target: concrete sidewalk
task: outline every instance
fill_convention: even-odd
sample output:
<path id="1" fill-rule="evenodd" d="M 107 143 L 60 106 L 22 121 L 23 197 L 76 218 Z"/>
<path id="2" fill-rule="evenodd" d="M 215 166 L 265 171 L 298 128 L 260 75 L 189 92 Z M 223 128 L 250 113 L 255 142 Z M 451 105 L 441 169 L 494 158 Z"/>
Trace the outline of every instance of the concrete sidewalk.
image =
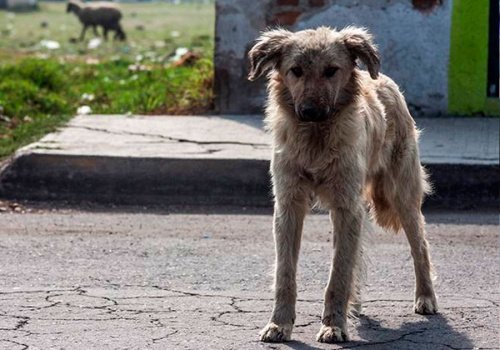
<path id="1" fill-rule="evenodd" d="M 264 206 L 270 204 L 270 189 L 268 172 L 270 155 L 269 138 L 262 129 L 262 116 L 132 116 L 77 116 L 59 132 L 48 135 L 41 140 L 22 149 L 4 166 L 0 176 L 0 197 L 15 199 L 35 199 L 88 200 L 118 204 L 166 205 L 171 204 L 202 204 Z M 422 161 L 430 170 L 436 193 L 425 203 L 432 206 L 459 208 L 492 207 L 497 205 L 499 181 L 498 176 L 499 150 L 499 119 L 476 118 L 472 119 L 444 118 L 440 119 L 417 119 L 417 125 L 422 129 L 421 150 Z"/>

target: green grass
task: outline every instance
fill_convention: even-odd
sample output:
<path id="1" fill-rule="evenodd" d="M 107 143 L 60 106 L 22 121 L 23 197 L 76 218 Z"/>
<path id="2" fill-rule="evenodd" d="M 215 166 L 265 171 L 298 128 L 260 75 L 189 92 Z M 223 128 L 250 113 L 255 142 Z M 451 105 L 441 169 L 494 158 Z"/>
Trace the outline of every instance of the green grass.
<path id="1" fill-rule="evenodd" d="M 89 105 L 94 113 L 132 114 L 173 114 L 204 113 L 212 108 L 212 61 L 205 58 L 198 60 L 193 66 L 181 67 L 156 66 L 146 71 L 132 72 L 128 69 L 133 62 L 125 59 L 105 62 L 93 65 L 82 63 L 61 63 L 51 59 L 25 58 L 19 62 L 0 66 L 0 104 L 3 110 L 0 120 L 0 158 L 7 156 L 20 146 L 33 141 L 69 119 L 75 113 L 78 106 Z M 86 96 L 92 96 L 91 100 L 82 98 Z"/>
<path id="2" fill-rule="evenodd" d="M 213 97 L 212 92 L 213 69 L 212 65 L 214 12 L 213 5 L 123 4 L 125 16 L 123 22 L 128 38 L 127 42 L 108 42 L 93 50 L 87 48 L 87 43 L 93 36 L 90 30 L 86 42 L 71 43 L 69 38 L 78 36 L 81 27 L 75 17 L 64 12 L 64 4 L 41 2 L 41 11 L 11 14 L 0 11 L 0 96 L 0 159 L 12 154 L 16 149 L 43 136 L 71 118 L 79 106 L 89 105 L 93 113 L 114 114 L 173 114 L 206 113 L 211 110 Z M 199 57 L 194 63 L 178 66 L 172 65 L 171 56 L 177 47 L 187 47 Z M 43 39 L 57 40 L 62 47 L 56 50 L 41 49 L 38 44 Z M 45 29 L 40 26 L 41 21 L 47 21 L 50 25 Z M 1 31 L 5 23 L 12 29 Z M 134 29 L 139 25 L 144 25 L 144 30 Z M 170 34 L 173 30 L 179 32 L 179 36 Z"/>
<path id="3" fill-rule="evenodd" d="M 40 11 L 13 13 L 0 10 L 0 52 L 5 59 L 13 50 L 19 54 L 43 53 L 57 56 L 66 55 L 89 55 L 100 58 L 108 58 L 115 55 L 134 57 L 138 54 L 152 51 L 159 55 L 168 55 L 176 48 L 181 46 L 196 47 L 206 50 L 211 48 L 213 44 L 215 13 L 214 5 L 202 5 L 188 4 L 178 5 L 159 3 L 120 4 L 123 14 L 122 25 L 128 37 L 127 43 L 109 42 L 104 44 L 97 50 L 90 50 L 87 46 L 88 42 L 93 36 L 92 30 L 87 30 L 86 41 L 73 43 L 69 40 L 78 38 L 82 27 L 76 16 L 65 12 L 65 3 L 55 3 L 39 2 Z M 40 48 L 41 40 L 55 40 L 61 45 L 60 49 L 52 51 Z M 41 28 L 43 21 L 49 25 L 45 28 Z"/>

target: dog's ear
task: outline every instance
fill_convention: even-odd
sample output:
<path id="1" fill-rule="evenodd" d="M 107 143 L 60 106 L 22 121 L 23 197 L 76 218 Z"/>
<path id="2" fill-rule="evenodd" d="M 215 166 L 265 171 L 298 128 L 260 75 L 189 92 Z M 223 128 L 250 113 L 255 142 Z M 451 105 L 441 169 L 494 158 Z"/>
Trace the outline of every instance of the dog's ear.
<path id="1" fill-rule="evenodd" d="M 343 40 L 345 45 L 352 55 L 354 59 L 358 58 L 366 65 L 372 79 L 377 79 L 378 77 L 380 66 L 380 60 L 378 51 L 372 40 L 372 36 L 368 31 L 363 28 L 352 27 L 350 26 L 340 31 Z"/>
<path id="2" fill-rule="evenodd" d="M 249 80 L 253 81 L 271 69 L 276 67 L 279 63 L 282 55 L 283 49 L 289 39 L 293 33 L 283 29 L 275 29 L 264 32 L 258 39 L 248 54 L 250 62 L 250 71 L 248 77 Z"/>

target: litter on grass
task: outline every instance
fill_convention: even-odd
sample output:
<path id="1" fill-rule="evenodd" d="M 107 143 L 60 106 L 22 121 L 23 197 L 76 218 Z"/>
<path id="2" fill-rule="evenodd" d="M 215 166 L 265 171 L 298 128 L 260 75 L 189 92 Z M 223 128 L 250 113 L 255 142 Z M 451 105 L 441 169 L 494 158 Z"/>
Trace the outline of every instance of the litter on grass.
<path id="1" fill-rule="evenodd" d="M 41 40 L 40 43 L 40 47 L 46 49 L 51 50 L 55 50 L 60 48 L 61 47 L 59 42 L 52 40 Z"/>
<path id="2" fill-rule="evenodd" d="M 92 111 L 90 107 L 86 105 L 84 105 L 79 107 L 78 107 L 77 111 L 77 115 L 87 115 L 92 113 Z"/>

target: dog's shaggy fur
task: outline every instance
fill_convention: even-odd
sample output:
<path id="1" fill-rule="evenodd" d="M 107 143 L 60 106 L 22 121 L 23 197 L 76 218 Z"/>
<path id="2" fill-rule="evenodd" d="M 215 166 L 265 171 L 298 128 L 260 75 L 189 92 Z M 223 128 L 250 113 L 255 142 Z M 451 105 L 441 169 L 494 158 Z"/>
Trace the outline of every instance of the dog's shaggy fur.
<path id="1" fill-rule="evenodd" d="M 276 342 L 289 340 L 295 319 L 296 285 L 295 278 L 303 221 L 314 197 L 331 212 L 330 217 L 334 227 L 334 254 L 329 282 L 326 289 L 322 325 L 317 337 L 320 342 L 348 341 L 346 322 L 349 304 L 359 304 L 359 281 L 361 253 L 360 236 L 368 205 L 378 225 L 393 231 L 404 230 L 410 244 L 416 273 L 415 312 L 422 314 L 432 314 L 438 311 L 431 275 L 431 265 L 421 209 L 422 200 L 429 189 L 425 172 L 419 161 L 418 132 L 397 85 L 388 77 L 379 73 L 380 60 L 371 36 L 364 28 L 348 27 L 340 31 L 322 27 L 315 30 L 306 30 L 295 33 L 281 29 L 266 31 L 257 41 L 249 53 L 251 68 L 249 79 L 253 80 L 268 72 L 268 98 L 266 121 L 273 138 L 273 152 L 271 168 L 275 201 L 274 232 L 276 248 L 275 295 L 273 312 L 269 323 L 260 333 L 262 341 Z M 359 70 L 356 63 L 359 58 L 366 66 L 368 71 Z"/>

